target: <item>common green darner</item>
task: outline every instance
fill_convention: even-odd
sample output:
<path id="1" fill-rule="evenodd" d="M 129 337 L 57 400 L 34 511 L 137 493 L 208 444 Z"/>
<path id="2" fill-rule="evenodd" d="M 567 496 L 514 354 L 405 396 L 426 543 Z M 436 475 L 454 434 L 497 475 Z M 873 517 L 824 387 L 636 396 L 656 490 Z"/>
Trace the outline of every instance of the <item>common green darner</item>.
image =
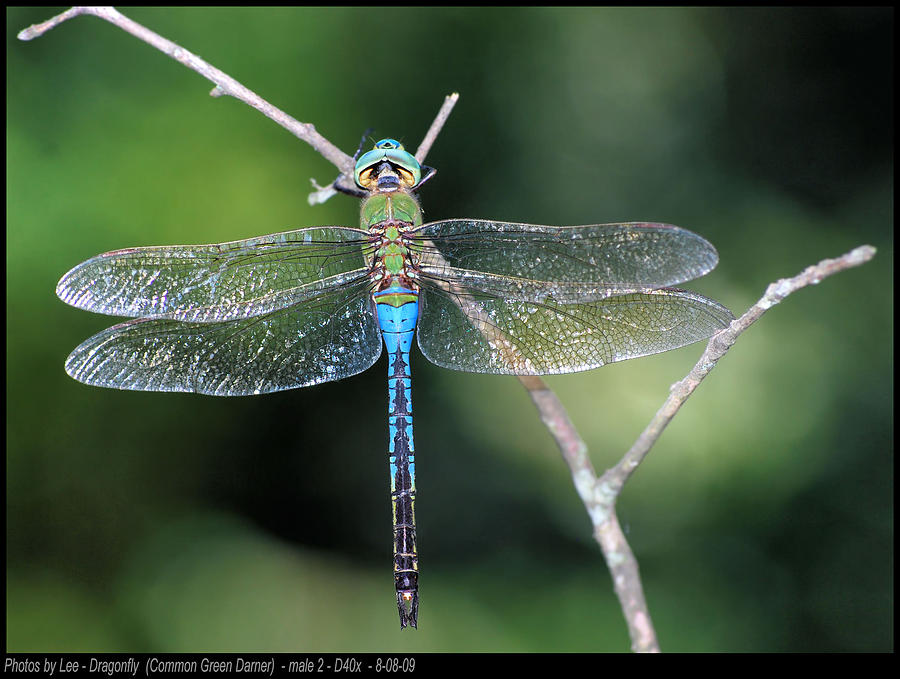
<path id="1" fill-rule="evenodd" d="M 394 578 L 401 628 L 418 624 L 418 566 L 414 517 L 415 473 L 409 354 L 415 329 L 422 354 L 436 365 L 463 371 L 513 375 L 565 374 L 680 347 L 709 337 L 733 320 L 730 311 L 710 298 L 668 286 L 701 276 L 715 267 L 718 255 L 710 243 L 690 231 L 664 224 L 632 223 L 558 227 L 455 218 L 422 225 L 421 211 L 413 192 L 434 174 L 392 139 L 383 139 L 356 161 L 355 180 L 363 199 L 360 229 L 342 226 L 313 227 L 215 245 L 134 248 L 102 254 L 75 267 L 60 280 L 56 292 L 63 301 L 82 309 L 135 319 L 102 331 L 77 347 L 67 359 L 66 370 L 74 378 L 87 384 L 133 390 L 192 392 L 223 396 L 262 394 L 350 377 L 374 365 L 385 345 L 388 354 L 389 448 L 394 544 Z"/>

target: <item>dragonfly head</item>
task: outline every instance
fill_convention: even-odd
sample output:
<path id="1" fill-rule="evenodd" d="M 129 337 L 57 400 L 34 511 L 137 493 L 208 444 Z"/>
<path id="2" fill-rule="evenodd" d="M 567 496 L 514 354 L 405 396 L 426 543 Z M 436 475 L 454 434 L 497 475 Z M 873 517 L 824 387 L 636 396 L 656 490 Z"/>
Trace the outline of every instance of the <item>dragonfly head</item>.
<path id="1" fill-rule="evenodd" d="M 413 189 L 422 182 L 422 168 L 414 156 L 405 150 L 401 143 L 393 139 L 387 138 L 377 142 L 372 150 L 365 153 L 358 160 L 355 167 L 354 177 L 357 185 L 364 189 L 370 190 L 376 187 L 380 178 L 384 173 L 393 178 L 390 184 L 403 186 L 408 189 Z"/>

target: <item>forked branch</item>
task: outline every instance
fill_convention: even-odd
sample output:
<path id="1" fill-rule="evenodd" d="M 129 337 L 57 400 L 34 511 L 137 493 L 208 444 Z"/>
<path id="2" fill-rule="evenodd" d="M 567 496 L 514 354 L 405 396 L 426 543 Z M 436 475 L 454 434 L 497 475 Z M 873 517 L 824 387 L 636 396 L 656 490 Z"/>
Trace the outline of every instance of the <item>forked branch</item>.
<path id="1" fill-rule="evenodd" d="M 761 299 L 739 318 L 710 339 L 702 356 L 685 378 L 673 385 L 668 398 L 629 450 L 616 465 L 598 477 L 587 454 L 587 448 L 575 429 L 558 399 L 539 377 L 519 378 L 528 390 L 545 423 L 559 446 L 570 469 L 576 489 L 592 521 L 594 536 L 601 548 L 613 578 L 614 587 L 627 621 L 634 651 L 643 652 L 659 651 L 659 647 L 646 604 L 637 563 L 618 522 L 615 510 L 615 503 L 627 480 L 645 458 L 666 427 L 684 403 L 741 335 L 767 311 L 790 294 L 841 271 L 864 264 L 874 257 L 876 250 L 873 246 L 863 245 L 835 259 L 826 259 L 791 278 L 780 280 L 770 285 Z"/>

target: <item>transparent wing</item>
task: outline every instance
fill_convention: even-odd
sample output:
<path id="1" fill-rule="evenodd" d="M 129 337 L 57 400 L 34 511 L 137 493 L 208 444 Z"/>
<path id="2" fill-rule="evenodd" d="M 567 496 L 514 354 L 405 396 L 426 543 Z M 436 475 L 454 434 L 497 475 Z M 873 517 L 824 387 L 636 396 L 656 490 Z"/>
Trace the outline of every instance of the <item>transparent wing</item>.
<path id="1" fill-rule="evenodd" d="M 56 294 L 68 304 L 94 312 L 127 317 L 153 317 L 208 323 L 263 315 L 315 297 L 328 289 L 348 284 L 367 275 L 363 253 L 368 244 L 367 232 L 343 227 L 313 227 L 220 244 L 133 248 L 106 253 L 85 261 L 68 272 L 58 283 Z"/>
<path id="2" fill-rule="evenodd" d="M 422 315 L 418 328 L 418 343 L 423 354 L 432 362 L 442 367 L 469 372 L 522 375 L 540 375 L 579 372 L 614 362 L 670 350 L 707 338 L 730 323 L 733 317 L 729 310 L 712 299 L 687 291 L 669 288 L 643 293 L 632 293 L 580 304 L 563 304 L 553 301 L 542 302 L 510 301 L 477 292 L 454 293 L 430 286 L 422 291 Z"/>
<path id="3" fill-rule="evenodd" d="M 718 258 L 715 248 L 701 236 L 675 226 L 651 223 L 625 223 L 564 227 L 533 225 L 469 219 L 455 219 L 428 223 L 408 236 L 421 249 L 420 268 L 423 276 L 465 285 L 468 289 L 507 299 L 542 302 L 551 300 L 566 304 L 591 301 L 630 292 L 644 292 L 677 284 L 706 274 L 716 266 Z"/>
<path id="4" fill-rule="evenodd" d="M 66 361 L 66 372 L 76 380 L 92 385 L 132 390 L 192 392 L 223 396 L 261 394 L 341 379 L 365 370 L 377 360 L 381 351 L 381 341 L 367 282 L 321 295 L 311 302 L 236 321 L 209 323 L 192 323 L 163 318 L 139 319 L 114 326 L 90 338 L 75 349 Z"/>

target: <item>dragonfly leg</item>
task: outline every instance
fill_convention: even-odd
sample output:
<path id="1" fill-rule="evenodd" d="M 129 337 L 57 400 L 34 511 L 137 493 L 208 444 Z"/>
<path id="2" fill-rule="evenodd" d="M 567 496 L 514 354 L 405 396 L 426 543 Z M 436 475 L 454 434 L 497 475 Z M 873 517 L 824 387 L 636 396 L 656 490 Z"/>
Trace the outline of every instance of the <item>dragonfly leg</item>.
<path id="1" fill-rule="evenodd" d="M 356 151 L 353 156 L 354 162 L 358 158 L 364 146 L 365 146 L 367 137 L 374 131 L 375 127 L 370 127 L 365 130 L 363 134 L 359 145 Z"/>
<path id="2" fill-rule="evenodd" d="M 435 168 L 428 166 L 422 165 L 421 168 L 422 174 L 422 178 L 416 186 L 417 190 L 423 184 L 427 181 L 435 176 L 437 171 Z"/>

